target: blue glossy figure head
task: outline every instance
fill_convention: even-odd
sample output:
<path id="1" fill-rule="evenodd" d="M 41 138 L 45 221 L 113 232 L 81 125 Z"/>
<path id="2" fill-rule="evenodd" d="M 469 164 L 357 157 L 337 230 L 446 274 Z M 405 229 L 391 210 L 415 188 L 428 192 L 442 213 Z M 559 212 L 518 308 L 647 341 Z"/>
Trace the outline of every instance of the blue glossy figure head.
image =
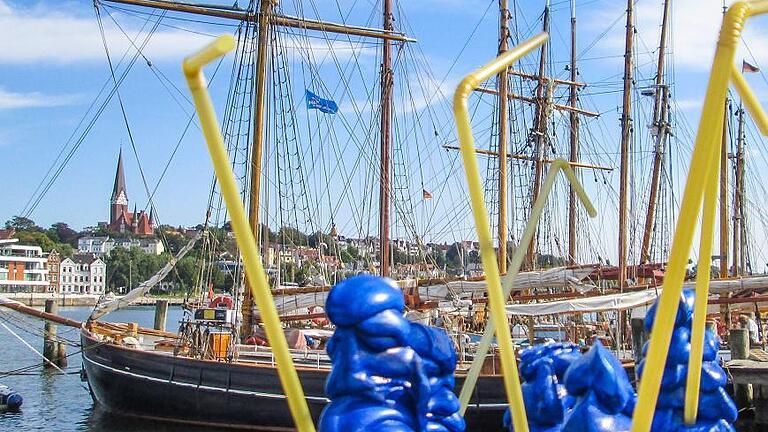
<path id="1" fill-rule="evenodd" d="M 434 431 L 459 432 L 464 430 L 463 418 L 458 414 L 458 403 L 453 392 L 453 376 L 456 360 L 451 341 L 443 331 L 411 323 L 404 318 L 405 301 L 402 291 L 392 280 L 368 275 L 361 275 L 346 280 L 334 286 L 328 296 L 325 307 L 328 317 L 338 327 L 326 348 L 334 366 L 326 384 L 326 393 L 332 400 L 321 415 L 320 428 L 321 432 L 374 431 Z"/>
<path id="2" fill-rule="evenodd" d="M 569 395 L 562 383 L 568 366 L 582 356 L 578 346 L 570 343 L 546 343 L 531 347 L 520 352 L 520 373 L 523 379 L 522 390 L 530 431 L 535 432 L 556 432 L 560 430 L 567 415 L 574 403 L 574 398 Z M 504 422 L 505 428 L 513 431 L 510 413 L 507 409 Z"/>

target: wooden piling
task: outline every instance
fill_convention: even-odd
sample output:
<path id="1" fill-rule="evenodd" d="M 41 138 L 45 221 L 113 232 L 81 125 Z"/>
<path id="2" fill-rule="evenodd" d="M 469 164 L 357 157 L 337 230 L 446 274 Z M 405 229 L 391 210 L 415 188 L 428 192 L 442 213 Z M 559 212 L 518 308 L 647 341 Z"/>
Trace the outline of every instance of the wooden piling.
<path id="1" fill-rule="evenodd" d="M 748 359 L 750 347 L 750 339 L 748 329 L 736 328 L 731 328 L 729 336 L 729 344 L 732 360 Z M 751 406 L 753 397 L 751 384 L 734 384 L 734 401 L 739 409 Z"/>
<path id="2" fill-rule="evenodd" d="M 156 305 L 154 321 L 154 329 L 156 330 L 165 331 L 168 306 L 168 300 L 160 299 L 156 301 Z"/>
<path id="3" fill-rule="evenodd" d="M 639 364 L 642 359 L 642 350 L 643 346 L 647 340 L 647 335 L 644 328 L 644 318 L 632 318 L 630 322 L 632 339 L 632 345 L 635 362 L 636 365 Z"/>
<path id="4" fill-rule="evenodd" d="M 43 355 L 47 361 L 44 361 L 44 368 L 52 368 L 54 364 L 59 366 L 59 343 L 57 337 L 57 325 L 51 322 L 47 321 L 44 325 L 44 340 Z M 54 299 L 47 299 L 45 302 L 45 312 L 47 313 L 56 315 L 58 312 L 58 305 Z M 66 354 L 64 354 L 64 358 L 66 359 Z M 62 351 L 64 348 L 62 345 Z"/>

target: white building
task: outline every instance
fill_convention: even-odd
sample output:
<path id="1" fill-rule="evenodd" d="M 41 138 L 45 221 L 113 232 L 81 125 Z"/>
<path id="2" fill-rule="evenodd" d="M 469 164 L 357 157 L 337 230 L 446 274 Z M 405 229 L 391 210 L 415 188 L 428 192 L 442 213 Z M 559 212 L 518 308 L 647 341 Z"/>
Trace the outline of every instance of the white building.
<path id="1" fill-rule="evenodd" d="M 106 255 L 114 246 L 114 242 L 112 242 L 108 236 L 86 236 L 78 239 L 78 252 L 86 254 L 93 254 L 99 257 Z"/>
<path id="2" fill-rule="evenodd" d="M 106 264 L 98 257 L 93 254 L 76 254 L 71 258 L 67 258 L 60 262 L 60 287 L 61 293 L 66 294 L 72 293 L 81 294 L 102 294 L 105 292 L 106 280 Z"/>
<path id="3" fill-rule="evenodd" d="M 114 239 L 114 247 L 121 247 L 126 249 L 130 249 L 134 247 L 141 249 L 144 252 L 148 254 L 158 255 L 162 254 L 165 250 L 163 242 L 156 238 L 145 238 L 143 239 Z"/>
<path id="4" fill-rule="evenodd" d="M 48 291 L 49 282 L 47 277 L 48 271 L 46 264 L 47 260 L 39 246 L 30 246 L 18 244 L 19 239 L 13 238 L 0 239 L 0 293 L 44 293 Z"/>
<path id="5" fill-rule="evenodd" d="M 162 254 L 165 250 L 162 242 L 158 238 L 135 239 L 112 239 L 108 237 L 89 236 L 78 239 L 78 252 L 86 254 L 93 254 L 98 257 L 102 257 L 109 254 L 114 248 L 119 247 L 126 249 L 130 249 L 134 247 L 138 248 L 148 254 L 158 255 Z"/>

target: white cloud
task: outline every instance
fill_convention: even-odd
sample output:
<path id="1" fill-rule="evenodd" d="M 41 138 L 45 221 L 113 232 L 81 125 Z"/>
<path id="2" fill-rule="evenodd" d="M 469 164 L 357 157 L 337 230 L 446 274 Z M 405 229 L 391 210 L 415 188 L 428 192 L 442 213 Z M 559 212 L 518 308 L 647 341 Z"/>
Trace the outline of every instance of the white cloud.
<path id="1" fill-rule="evenodd" d="M 18 109 L 25 108 L 30 108 L 53 107 L 71 105 L 77 103 L 80 98 L 80 95 L 48 95 L 38 92 L 19 93 L 6 90 L 0 87 L 0 110 Z"/>
<path id="2" fill-rule="evenodd" d="M 51 11 L 38 7 L 27 9 L 12 7 L 0 0 L 0 64 L 68 63 L 86 61 L 104 61 L 105 55 L 97 22 L 95 16 L 77 15 L 62 11 Z M 180 58 L 205 44 L 210 38 L 205 36 L 179 30 L 167 31 L 160 28 L 152 37 L 144 51 L 150 59 L 155 60 L 166 58 Z M 131 47 L 131 43 L 104 12 L 102 18 L 111 55 L 119 57 L 124 52 Z M 134 38 L 138 32 L 129 25 L 121 23 L 128 35 Z M 83 3 L 76 3 L 83 6 L 83 11 L 91 10 Z"/>
<path id="3" fill-rule="evenodd" d="M 693 98 L 689 99 L 687 98 L 685 99 L 676 100 L 675 104 L 675 108 L 685 111 L 696 111 L 701 109 L 703 102 L 703 98 Z"/>
<path id="4" fill-rule="evenodd" d="M 697 72 L 707 72 L 711 67 L 722 18 L 722 2 L 718 0 L 677 0 L 672 3 L 670 32 L 671 36 L 669 50 L 673 55 L 675 66 L 681 70 Z M 647 49 L 653 51 L 650 55 L 655 57 L 659 42 L 663 9 L 661 1 L 637 1 L 635 7 L 637 39 L 636 48 L 641 51 Z M 758 24 L 761 18 L 754 18 L 748 23 L 742 37 L 757 57 L 757 63 L 768 65 L 768 45 L 765 41 L 768 34 L 764 30 L 766 26 Z M 624 28 L 625 20 L 623 17 L 605 37 L 596 44 L 596 49 L 603 55 L 608 54 L 617 55 L 623 53 L 625 32 Z M 624 12 L 626 4 L 622 2 L 615 2 L 586 18 L 590 24 L 585 27 L 594 29 L 595 35 Z M 737 52 L 736 58 L 739 63 L 742 58 L 751 58 L 742 43 Z"/>

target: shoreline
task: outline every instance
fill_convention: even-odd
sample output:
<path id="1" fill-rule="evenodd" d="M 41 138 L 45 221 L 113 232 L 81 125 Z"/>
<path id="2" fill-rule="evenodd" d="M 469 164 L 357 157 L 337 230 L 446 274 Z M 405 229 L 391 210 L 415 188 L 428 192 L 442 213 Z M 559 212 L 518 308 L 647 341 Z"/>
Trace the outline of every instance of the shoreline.
<path id="1" fill-rule="evenodd" d="M 96 305 L 101 296 L 89 294 L 70 294 L 66 295 L 62 294 L 44 293 L 3 293 L 2 296 L 8 299 L 16 301 L 31 307 L 44 307 L 46 300 L 54 299 L 59 306 L 87 306 L 92 307 Z M 132 305 L 137 306 L 154 306 L 157 300 L 168 300 L 169 305 L 183 305 L 184 297 L 164 296 L 151 297 L 142 297 L 136 300 Z"/>

